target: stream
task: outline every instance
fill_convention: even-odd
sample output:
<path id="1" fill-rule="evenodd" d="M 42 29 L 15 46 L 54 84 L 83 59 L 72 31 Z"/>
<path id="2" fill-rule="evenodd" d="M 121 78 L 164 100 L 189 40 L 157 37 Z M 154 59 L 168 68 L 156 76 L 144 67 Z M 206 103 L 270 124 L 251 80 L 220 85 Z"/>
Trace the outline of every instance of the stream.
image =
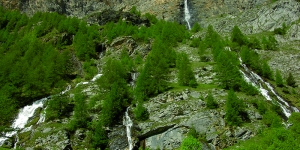
<path id="1" fill-rule="evenodd" d="M 133 146 L 133 144 L 131 136 L 131 128 L 133 124 L 133 123 L 129 116 L 128 112 L 130 107 L 127 107 L 124 118 L 123 119 L 123 125 L 126 126 L 126 130 L 128 141 L 128 146 L 129 150 L 132 150 Z"/>
<path id="2" fill-rule="evenodd" d="M 4 134 L 3 133 L 4 137 L 0 137 L 0 146 L 2 146 L 7 139 L 12 137 L 16 135 L 18 131 L 27 131 L 31 130 L 31 126 L 26 128 L 25 127 L 25 126 L 30 118 L 33 117 L 34 113 L 37 108 L 43 108 L 46 101 L 51 99 L 52 96 L 49 96 L 38 100 L 34 102 L 30 105 L 28 105 L 20 109 L 18 114 L 16 118 L 11 126 L 12 129 L 14 129 L 13 131 L 7 132 Z M 90 82 L 81 82 L 77 84 L 76 84 L 75 88 L 80 85 L 83 84 L 88 84 L 95 81 L 103 75 L 101 74 L 96 74 Z M 40 117 L 37 123 L 38 124 L 43 123 L 45 120 L 45 109 L 48 107 L 44 108 L 40 115 Z M 55 96 L 62 95 L 66 93 L 71 90 L 71 85 L 68 85 L 65 90 L 59 93 L 60 94 L 52 95 Z M 16 141 L 14 144 L 15 147 L 13 148 L 16 148 L 16 144 L 18 141 L 18 136 L 16 136 Z"/>
<path id="3" fill-rule="evenodd" d="M 275 101 L 280 107 L 285 116 L 285 117 L 289 118 L 290 117 L 292 112 L 299 112 L 299 110 L 295 107 L 291 106 L 280 96 L 277 93 L 271 85 L 271 84 L 265 81 L 257 74 L 249 69 L 246 65 L 242 63 L 242 59 L 240 58 L 239 57 L 240 63 L 240 64 L 243 68 L 244 69 L 239 71 L 243 74 L 243 76 L 246 82 L 250 83 L 254 86 L 258 88 L 260 92 L 265 98 L 267 100 L 271 101 L 273 100 L 269 93 L 270 93 L 275 97 Z"/>

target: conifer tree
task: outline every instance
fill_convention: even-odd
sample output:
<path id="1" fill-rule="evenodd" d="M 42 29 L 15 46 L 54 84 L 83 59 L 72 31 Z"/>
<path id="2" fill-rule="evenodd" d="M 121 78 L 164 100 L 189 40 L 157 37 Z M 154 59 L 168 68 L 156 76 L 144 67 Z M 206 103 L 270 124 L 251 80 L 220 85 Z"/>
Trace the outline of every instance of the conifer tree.
<path id="1" fill-rule="evenodd" d="M 208 108 L 213 109 L 217 108 L 218 106 L 218 104 L 215 100 L 211 92 L 210 91 L 206 99 L 206 104 Z"/>
<path id="2" fill-rule="evenodd" d="M 239 64 L 235 55 L 228 51 L 221 51 L 217 58 L 216 63 L 216 68 L 215 68 L 218 73 L 217 75 L 222 84 L 221 86 L 226 89 L 230 89 L 239 90 L 240 86 L 240 82 L 243 80 L 240 72 L 238 68 L 238 64 Z"/>
<path id="3" fill-rule="evenodd" d="M 177 56 L 176 67 L 177 67 L 179 71 L 178 74 L 178 78 L 180 85 L 182 85 L 186 86 L 193 82 L 196 82 L 193 71 L 192 71 L 188 57 L 186 53 L 179 53 Z M 192 85 L 189 86 L 197 86 L 192 84 Z"/>
<path id="4" fill-rule="evenodd" d="M 230 90 L 228 93 L 226 104 L 226 111 L 225 120 L 229 126 L 236 126 L 241 124 L 242 123 L 242 119 L 241 114 L 244 110 L 244 105 L 242 101 L 237 97 L 233 90 Z"/>
<path id="5" fill-rule="evenodd" d="M 234 26 L 234 27 L 231 34 L 231 41 L 237 43 L 239 46 L 246 45 L 248 44 L 248 40 L 241 31 L 238 26 Z"/>
<path id="6" fill-rule="evenodd" d="M 273 80 L 273 72 L 267 62 L 268 61 L 263 61 L 262 66 L 262 73 L 263 77 L 267 78 L 271 80 Z"/>
<path id="7" fill-rule="evenodd" d="M 294 87 L 296 87 L 296 82 L 292 74 L 290 72 L 289 75 L 287 79 L 286 80 L 287 85 Z"/>
<path id="8" fill-rule="evenodd" d="M 283 87 L 284 85 L 282 77 L 280 72 L 277 68 L 276 73 L 275 77 L 276 75 L 275 80 L 278 87 Z"/>

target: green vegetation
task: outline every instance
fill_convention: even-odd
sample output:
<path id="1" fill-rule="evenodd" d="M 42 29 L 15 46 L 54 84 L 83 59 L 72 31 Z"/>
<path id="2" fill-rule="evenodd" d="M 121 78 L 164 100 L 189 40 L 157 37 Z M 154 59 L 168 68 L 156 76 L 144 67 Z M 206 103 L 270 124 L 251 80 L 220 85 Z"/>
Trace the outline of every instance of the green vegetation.
<path id="1" fill-rule="evenodd" d="M 211 92 L 210 91 L 206 99 L 206 106 L 211 109 L 214 109 L 218 107 L 218 104 L 215 100 Z"/>
<path id="2" fill-rule="evenodd" d="M 296 82 L 292 74 L 290 72 L 289 75 L 287 79 L 286 80 L 287 85 L 291 86 L 292 87 L 296 87 Z"/>
<path id="3" fill-rule="evenodd" d="M 230 126 L 238 126 L 242 124 L 243 122 L 243 118 L 244 118 L 248 117 L 244 115 L 247 114 L 244 112 L 245 106 L 243 102 L 243 101 L 238 98 L 233 90 L 230 90 L 228 93 L 226 104 L 226 112 L 225 119 L 226 123 Z"/>
<path id="4" fill-rule="evenodd" d="M 283 87 L 284 86 L 283 79 L 279 70 L 277 68 L 275 77 L 276 85 L 279 87 Z"/>
<path id="5" fill-rule="evenodd" d="M 191 136 L 189 136 L 183 140 L 181 145 L 180 150 L 192 150 L 190 149 L 195 150 L 201 150 L 202 148 L 202 146 L 200 142 L 195 138 Z"/>
<path id="6" fill-rule="evenodd" d="M 102 75 L 95 83 L 98 88 L 92 98 L 88 97 L 82 90 L 81 86 L 73 90 L 74 98 L 66 95 L 51 96 L 51 100 L 47 102 L 46 121 L 66 118 L 74 112 L 70 122 L 65 127 L 72 136 L 76 130 L 81 128 L 89 130 L 86 139 L 88 149 L 105 149 L 109 143 L 107 127 L 112 127 L 121 119 L 128 105 L 132 108 L 135 121 L 146 121 L 150 114 L 145 106 L 148 99 L 169 90 L 177 91 L 191 87 L 199 91 L 208 91 L 213 88 L 229 90 L 225 108 L 226 113 L 225 118 L 226 123 L 229 127 L 240 126 L 249 119 L 245 110 L 244 99 L 237 96 L 236 92 L 244 96 L 253 96 L 258 94 L 258 90 L 250 84 L 245 82 L 240 71 L 241 67 L 238 58 L 239 54 L 244 64 L 257 73 L 267 79 L 274 80 L 273 73 L 267 61 L 259 56 L 253 49 L 278 50 L 277 42 L 273 35 L 265 36 L 261 39 L 245 36 L 236 25 L 231 32 L 231 38 L 224 39 L 209 25 L 204 38 L 194 38 L 190 40 L 190 34 L 183 26 L 173 22 L 167 22 L 163 20 L 157 20 L 154 15 L 147 14 L 143 15 L 151 22 L 150 26 L 137 26 L 120 19 L 117 23 L 112 22 L 102 26 L 94 25 L 89 25 L 85 22 L 78 19 L 64 16 L 53 13 L 37 13 L 30 18 L 16 11 L 8 11 L 0 8 L 0 126 L 0 132 L 8 129 L 11 121 L 15 116 L 17 109 L 39 98 L 59 93 L 66 85 L 82 78 L 89 81 L 98 71 L 96 60 L 99 54 L 99 43 L 111 44 L 115 38 L 122 36 L 130 36 L 137 42 L 151 45 L 151 51 L 144 53 L 136 54 L 125 48 L 119 51 L 111 50 L 101 62 Z M 299 114 L 293 114 L 290 120 L 294 124 L 288 129 L 283 129 L 281 122 L 281 108 L 276 105 L 257 100 L 252 103 L 263 117 L 261 124 L 267 127 L 258 137 L 261 145 L 255 145 L 251 143 L 244 149 L 267 149 L 266 145 L 282 148 L 292 146 L 298 148 L 295 143 L 300 141 L 296 138 L 299 133 Z M 197 83 L 193 70 L 200 67 L 204 70 L 206 65 L 213 65 L 217 80 L 212 83 Z M 186 42 L 199 53 L 201 62 L 191 62 L 186 52 L 176 53 L 174 49 L 180 42 Z M 187 137 L 182 143 L 180 149 L 201 149 L 202 145 L 195 130 L 191 129 Z M 218 104 L 211 92 L 210 92 L 205 100 L 207 108 L 214 109 L 224 106 Z M 275 81 L 279 88 L 284 86 L 282 76 L 277 69 L 275 77 Z M 129 86 L 132 72 L 139 73 L 135 88 Z M 295 79 L 290 72 L 286 82 L 289 86 L 296 87 Z M 177 72 L 178 83 L 174 83 L 170 80 L 171 72 Z M 202 28 L 196 22 L 191 31 L 193 33 L 200 32 Z M 130 13 L 140 17 L 141 13 L 133 6 Z M 275 34 L 285 34 L 286 26 L 274 31 Z M 97 119 L 92 120 L 90 113 L 97 114 Z M 36 124 L 37 118 L 32 120 L 32 125 Z M 29 133 L 24 133 L 25 139 L 29 137 Z M 34 135 L 35 140 L 41 135 Z M 251 141 L 257 142 L 255 138 Z M 285 131 L 292 135 L 287 135 Z M 228 48 L 230 46 L 233 51 Z"/>
<path id="7" fill-rule="evenodd" d="M 179 70 L 178 75 L 178 81 L 180 85 L 187 86 L 196 87 L 197 85 L 196 78 L 195 80 L 194 74 L 190 65 L 190 63 L 188 57 L 186 53 L 181 53 L 177 54 L 176 66 L 178 69 Z"/>
<path id="8" fill-rule="evenodd" d="M 300 148 L 299 142 L 300 142 L 298 137 L 299 135 L 299 126 L 300 122 L 299 118 L 299 113 L 293 113 L 291 117 L 289 118 L 289 122 L 293 124 L 292 126 L 287 129 L 285 127 L 279 126 L 272 127 L 268 129 L 266 129 L 261 133 L 257 136 L 249 140 L 242 142 L 241 142 L 236 146 L 228 148 L 229 149 L 237 149 L 250 150 L 255 149 L 259 150 L 268 149 L 288 149 L 295 150 Z M 278 122 L 279 125 L 282 122 Z"/>
<path id="9" fill-rule="evenodd" d="M 288 28 L 285 23 L 283 23 L 281 28 L 278 28 L 274 29 L 274 34 L 285 35 L 287 31 Z"/>

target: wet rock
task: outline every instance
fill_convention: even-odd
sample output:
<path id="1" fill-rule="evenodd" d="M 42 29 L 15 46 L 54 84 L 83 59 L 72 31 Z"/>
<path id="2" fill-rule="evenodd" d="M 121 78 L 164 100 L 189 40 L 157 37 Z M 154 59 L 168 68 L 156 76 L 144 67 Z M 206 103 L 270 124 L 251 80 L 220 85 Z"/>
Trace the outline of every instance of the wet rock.
<path id="1" fill-rule="evenodd" d="M 14 142 L 16 141 L 12 138 L 7 138 L 9 139 L 6 139 L 1 147 L 5 148 L 9 148 L 9 149 L 14 147 Z"/>
<path id="2" fill-rule="evenodd" d="M 120 149 L 126 149 L 127 146 L 128 148 L 128 144 L 126 130 L 125 126 L 121 125 L 118 126 L 114 127 L 113 127 L 112 131 L 108 134 L 108 136 L 110 140 L 109 149 L 113 150 Z"/>

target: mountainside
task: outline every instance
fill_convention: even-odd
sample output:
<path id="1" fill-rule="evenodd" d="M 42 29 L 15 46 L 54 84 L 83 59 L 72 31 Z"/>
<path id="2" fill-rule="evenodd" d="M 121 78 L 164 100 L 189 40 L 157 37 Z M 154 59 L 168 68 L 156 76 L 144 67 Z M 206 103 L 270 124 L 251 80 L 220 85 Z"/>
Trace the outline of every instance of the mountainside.
<path id="1" fill-rule="evenodd" d="M 2 0 L 0 11 L 0 149 L 24 149 L 28 150 L 43 149 L 62 149 L 66 150 L 79 149 L 135 149 L 173 149 L 177 150 L 194 149 L 212 150 L 225 149 L 299 149 L 300 105 L 300 31 L 300 2 L 293 0 L 148 0 L 24 0 Z"/>

